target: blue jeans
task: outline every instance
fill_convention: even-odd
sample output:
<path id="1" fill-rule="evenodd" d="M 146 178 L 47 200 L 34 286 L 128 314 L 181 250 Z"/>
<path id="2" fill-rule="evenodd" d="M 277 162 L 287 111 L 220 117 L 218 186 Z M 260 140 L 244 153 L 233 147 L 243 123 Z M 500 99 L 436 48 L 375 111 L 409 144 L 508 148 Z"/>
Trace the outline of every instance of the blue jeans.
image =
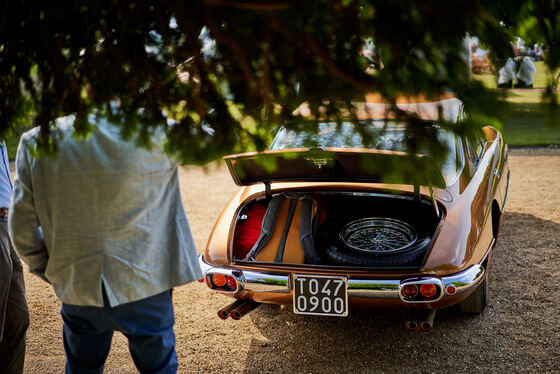
<path id="1" fill-rule="evenodd" d="M 119 331 L 127 337 L 132 358 L 137 369 L 142 373 L 176 373 L 178 365 L 175 349 L 174 318 L 171 289 L 157 295 L 111 308 L 104 292 L 104 307 L 77 306 L 62 304 L 63 332 L 64 347 L 66 352 L 66 373 L 102 373 L 105 361 L 108 355 L 114 330 Z"/>

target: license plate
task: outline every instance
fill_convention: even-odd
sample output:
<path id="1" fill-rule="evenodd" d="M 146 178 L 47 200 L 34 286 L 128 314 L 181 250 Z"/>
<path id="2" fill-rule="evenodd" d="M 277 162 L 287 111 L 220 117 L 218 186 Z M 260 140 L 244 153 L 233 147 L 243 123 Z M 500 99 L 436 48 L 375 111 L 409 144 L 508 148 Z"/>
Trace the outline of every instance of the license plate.
<path id="1" fill-rule="evenodd" d="M 327 276 L 293 275 L 293 304 L 294 314 L 303 314 L 337 316 L 344 317 L 348 315 L 347 298 L 347 277 Z"/>

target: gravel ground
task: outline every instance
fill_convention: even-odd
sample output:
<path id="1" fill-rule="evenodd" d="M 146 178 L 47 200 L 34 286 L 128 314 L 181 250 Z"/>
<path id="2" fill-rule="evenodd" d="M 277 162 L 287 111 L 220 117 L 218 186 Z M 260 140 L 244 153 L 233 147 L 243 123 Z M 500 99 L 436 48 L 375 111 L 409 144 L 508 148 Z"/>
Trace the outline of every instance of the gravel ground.
<path id="1" fill-rule="evenodd" d="M 482 316 L 464 316 L 453 309 L 438 311 L 433 332 L 406 332 L 403 327 L 407 317 L 405 313 L 352 312 L 348 318 L 325 318 L 309 316 L 296 316 L 287 308 L 264 305 L 239 321 L 218 319 L 216 311 L 231 301 L 227 297 L 209 292 L 204 285 L 194 283 L 178 288 L 174 296 L 176 320 L 177 350 L 181 373 L 217 372 L 274 373 L 507 373 L 560 373 L 560 325 L 559 321 L 560 265 L 560 149 L 515 149 L 510 152 L 512 182 L 509 200 L 499 239 L 493 255 L 490 277 L 490 303 Z M 30 274 L 26 274 L 27 292 L 31 317 L 25 373 L 63 373 L 64 355 L 61 334 L 60 304 L 49 286 Z M 236 188 L 225 168 L 186 168 L 180 173 L 183 197 L 198 249 L 202 251 L 215 219 Z M 125 337 L 116 333 L 105 372 L 123 374 L 136 372 L 129 354 Z"/>

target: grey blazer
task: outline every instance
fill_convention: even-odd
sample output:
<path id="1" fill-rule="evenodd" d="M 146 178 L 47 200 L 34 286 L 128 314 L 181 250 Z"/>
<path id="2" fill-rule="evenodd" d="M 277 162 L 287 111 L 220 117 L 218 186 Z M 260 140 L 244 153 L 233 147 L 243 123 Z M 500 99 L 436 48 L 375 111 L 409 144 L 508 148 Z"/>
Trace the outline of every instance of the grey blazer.
<path id="1" fill-rule="evenodd" d="M 9 219 L 10 236 L 18 254 L 29 266 L 30 270 L 52 284 L 57 295 L 65 303 L 75 305 L 102 306 L 102 283 L 105 287 L 111 306 L 138 300 L 202 277 L 197 260 L 195 247 L 180 195 L 177 163 L 163 152 L 163 135 L 153 135 L 150 150 L 137 147 L 134 140 L 126 141 L 121 140 L 118 127 L 106 122 L 98 123 L 95 130 L 87 140 L 76 140 L 73 134 L 73 116 L 58 119 L 56 125 L 61 135 L 57 157 L 33 157 L 39 129 L 35 128 L 21 137 L 16 159 L 16 173 Z"/>

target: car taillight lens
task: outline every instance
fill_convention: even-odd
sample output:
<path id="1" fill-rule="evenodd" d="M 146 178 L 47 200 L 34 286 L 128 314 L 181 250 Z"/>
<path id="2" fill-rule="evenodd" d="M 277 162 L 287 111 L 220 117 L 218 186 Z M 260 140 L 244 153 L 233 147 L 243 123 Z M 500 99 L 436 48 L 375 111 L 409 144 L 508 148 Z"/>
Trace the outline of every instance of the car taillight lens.
<path id="1" fill-rule="evenodd" d="M 215 286 L 219 287 L 223 287 L 226 283 L 226 276 L 222 274 L 214 274 L 212 278 L 212 280 Z"/>
<path id="2" fill-rule="evenodd" d="M 226 283 L 229 288 L 233 290 L 236 290 L 237 288 L 237 283 L 234 277 L 228 276 L 226 278 Z"/>
<path id="3" fill-rule="evenodd" d="M 238 281 L 235 276 L 222 274 L 218 273 L 210 273 L 205 276 L 204 280 L 205 280 L 208 287 L 214 290 L 229 292 L 236 292 L 238 288 Z"/>
<path id="4" fill-rule="evenodd" d="M 422 284 L 420 288 L 420 292 L 422 295 L 423 296 L 427 298 L 433 297 L 436 293 L 436 287 L 434 284 L 428 283 L 424 283 L 426 284 Z"/>
<path id="5" fill-rule="evenodd" d="M 449 295 L 454 295 L 456 292 L 456 287 L 452 285 L 449 285 L 446 290 Z"/>
<path id="6" fill-rule="evenodd" d="M 414 298 L 418 293 L 418 287 L 414 284 L 406 284 L 402 289 L 402 294 L 406 297 L 410 298 Z"/>
<path id="7" fill-rule="evenodd" d="M 446 287 L 440 283 L 440 280 L 435 278 L 425 278 L 423 279 L 409 279 L 402 282 L 399 289 L 399 295 L 401 300 L 407 303 L 427 303 L 439 301 L 446 293 L 449 295 L 449 291 L 448 287 L 453 285 L 450 284 Z"/>

